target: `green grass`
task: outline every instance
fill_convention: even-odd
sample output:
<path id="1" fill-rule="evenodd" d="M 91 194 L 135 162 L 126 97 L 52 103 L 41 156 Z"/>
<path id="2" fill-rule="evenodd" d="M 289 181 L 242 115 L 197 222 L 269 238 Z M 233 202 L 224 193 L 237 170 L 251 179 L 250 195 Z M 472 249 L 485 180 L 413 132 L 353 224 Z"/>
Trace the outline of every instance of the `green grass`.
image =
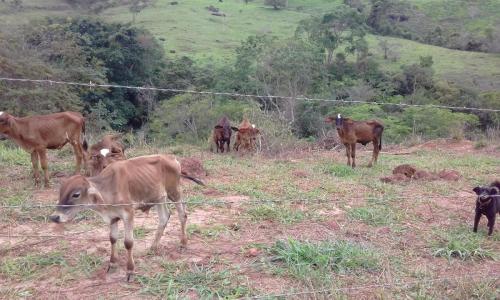
<path id="1" fill-rule="evenodd" d="M 374 250 L 362 245 L 347 241 L 333 241 L 316 242 L 300 241 L 292 239 L 284 241 L 278 241 L 268 250 L 271 257 L 274 272 L 286 274 L 301 280 L 315 284 L 329 283 L 334 273 L 344 274 L 351 273 L 355 273 L 359 271 L 372 271 L 377 269 L 379 265 L 379 256 Z"/>
<path id="2" fill-rule="evenodd" d="M 23 280 L 36 278 L 47 272 L 48 268 L 55 266 L 67 266 L 67 262 L 62 253 L 58 251 L 41 254 L 29 254 L 23 257 L 11 258 L 5 258 L 0 263 L 0 274 L 12 278 Z"/>
<path id="3" fill-rule="evenodd" d="M 356 171 L 353 168 L 346 165 L 338 164 L 327 164 L 321 167 L 323 173 L 335 176 L 336 177 L 350 177 L 356 175 Z"/>
<path id="4" fill-rule="evenodd" d="M 349 209 L 347 213 L 348 217 L 353 220 L 358 220 L 370 225 L 376 226 L 391 225 L 397 222 L 397 217 L 393 211 L 389 207 L 380 205 L 371 205 Z"/>
<path id="5" fill-rule="evenodd" d="M 146 8 L 137 16 L 136 26 L 148 29 L 157 37 L 169 56 L 188 56 L 200 61 L 212 64 L 225 63 L 234 57 L 234 50 L 250 35 L 267 33 L 283 38 L 292 36 L 299 22 L 303 19 L 327 12 L 344 1 L 338 0 L 289 0 L 289 7 L 284 10 L 276 11 L 263 5 L 263 0 L 256 0 L 247 4 L 239 0 L 229 0 L 222 2 L 208 2 L 204 0 L 181 0 L 178 5 L 170 5 L 171 0 L 158 0 L 154 6 Z M 394 62 L 383 60 L 381 51 L 378 46 L 379 37 L 368 35 L 370 50 L 385 69 L 398 70 L 402 64 L 411 64 L 419 61 L 419 56 L 433 55 L 436 77 L 451 80 L 484 90 L 500 89 L 500 55 L 452 50 L 396 38 L 387 38 L 392 49 L 399 53 L 400 59 Z M 493 0 L 475 1 L 471 4 L 465 0 L 448 0 L 444 1 L 426 0 L 410 0 L 422 11 L 435 20 L 447 19 L 458 24 L 463 24 L 472 31 L 481 33 L 487 28 L 497 27 L 500 13 L 500 2 Z M 0 6 L 0 15 L 6 24 L 15 25 L 24 24 L 34 19 L 41 19 L 47 16 L 68 16 L 87 14 L 83 11 L 76 11 L 71 8 L 54 10 L 51 6 L 64 4 L 63 0 L 50 0 L 44 9 L 35 0 L 24 0 L 25 10 L 13 12 Z M 100 15 L 108 21 L 131 22 L 133 17 L 126 5 L 104 10 Z M 213 17 L 205 7 L 213 4 L 226 14 L 226 17 Z M 467 9 L 475 5 L 480 11 L 479 17 L 469 18 Z"/>
<path id="6" fill-rule="evenodd" d="M 219 225 L 219 224 L 211 226 L 202 227 L 196 224 L 190 224 L 187 226 L 187 230 L 188 236 L 195 235 L 193 234 L 199 235 L 206 238 L 213 239 L 214 239 L 218 237 L 222 234 L 230 231 L 228 227 L 224 225 Z"/>
<path id="7" fill-rule="evenodd" d="M 31 164 L 30 156 L 27 152 L 16 146 L 16 147 L 12 146 L 12 147 L 7 146 L 4 142 L 0 142 L 0 165 L 7 165 L 12 166 L 16 165 L 23 166 L 30 166 Z"/>
<path id="8" fill-rule="evenodd" d="M 98 256 L 94 254 L 81 253 L 78 257 L 77 263 L 74 267 L 73 266 L 74 272 L 78 273 L 83 272 L 86 276 L 90 276 L 98 269 L 102 266 L 103 262 L 102 256 Z"/>
<path id="9" fill-rule="evenodd" d="M 150 276 L 138 276 L 138 281 L 142 288 L 141 292 L 145 294 L 150 294 L 161 298 L 168 299 L 191 298 L 194 292 L 197 297 L 203 299 L 234 299 L 250 295 L 251 291 L 244 281 L 242 277 L 226 269 L 219 271 L 215 270 L 208 266 L 193 265 L 189 266 L 185 264 L 163 264 L 164 271 Z"/>
<path id="10" fill-rule="evenodd" d="M 300 211 L 296 210 L 291 207 L 286 205 L 270 204 L 264 204 L 251 207 L 246 212 L 250 217 L 251 220 L 255 222 L 266 221 L 278 222 L 284 224 L 291 224 L 299 222 L 305 219 L 307 215 L 305 212 Z"/>
<path id="11" fill-rule="evenodd" d="M 485 237 L 483 233 L 475 233 L 470 230 L 470 228 L 462 227 L 449 231 L 442 231 L 438 233 L 438 239 L 432 242 L 432 247 L 433 255 L 437 257 L 443 257 L 449 260 L 453 258 L 464 260 L 496 259 L 497 256 L 485 240 Z"/>

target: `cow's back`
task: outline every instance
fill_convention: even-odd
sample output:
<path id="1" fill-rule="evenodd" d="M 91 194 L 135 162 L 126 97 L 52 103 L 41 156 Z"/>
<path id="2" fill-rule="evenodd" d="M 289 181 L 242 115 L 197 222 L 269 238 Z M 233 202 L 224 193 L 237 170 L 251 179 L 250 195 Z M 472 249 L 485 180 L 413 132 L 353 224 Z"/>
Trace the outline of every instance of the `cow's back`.
<path id="1" fill-rule="evenodd" d="M 74 112 L 64 112 L 60 113 L 57 113 L 45 115 L 39 115 L 20 118 L 18 120 L 21 129 L 20 138 L 27 147 L 41 146 L 50 149 L 57 149 L 63 146 L 70 139 L 75 139 L 78 141 L 84 125 L 84 118 L 80 113 Z"/>
<path id="2" fill-rule="evenodd" d="M 104 196 L 113 202 L 160 202 L 166 194 L 166 189 L 171 185 L 179 184 L 181 171 L 180 164 L 173 156 L 165 155 L 152 155 L 148 156 L 143 156 L 113 163 L 103 170 L 101 174 L 93 179 L 100 183 L 109 194 Z M 120 195 L 118 198 L 112 195 Z"/>

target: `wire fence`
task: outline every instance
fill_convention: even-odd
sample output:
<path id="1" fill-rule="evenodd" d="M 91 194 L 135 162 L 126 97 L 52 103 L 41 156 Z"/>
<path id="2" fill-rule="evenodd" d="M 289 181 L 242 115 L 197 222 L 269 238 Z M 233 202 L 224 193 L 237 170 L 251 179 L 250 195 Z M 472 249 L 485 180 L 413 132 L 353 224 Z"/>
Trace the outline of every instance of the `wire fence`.
<path id="1" fill-rule="evenodd" d="M 323 198 L 305 199 L 250 199 L 232 200 L 220 199 L 196 199 L 180 201 L 139 202 L 121 203 L 93 203 L 71 204 L 58 204 L 36 203 L 13 205 L 0 205 L 0 209 L 32 209 L 51 208 L 90 207 L 115 207 L 138 206 L 151 206 L 167 204 L 181 204 L 211 205 L 213 206 L 225 204 L 258 204 L 297 203 L 314 204 L 342 202 L 357 200 L 378 201 L 405 200 L 416 200 L 441 199 L 445 198 L 468 199 L 473 199 L 475 196 L 472 192 L 471 195 L 424 195 L 389 196 L 358 196 Z M 500 197 L 500 195 L 491 195 L 491 198 Z"/>
<path id="2" fill-rule="evenodd" d="M 377 102 L 357 100 L 350 100 L 346 98 L 339 99 L 312 98 L 303 96 L 295 97 L 288 96 L 268 95 L 244 94 L 231 92 L 199 91 L 195 90 L 168 88 L 162 88 L 147 86 L 132 86 L 112 84 L 100 84 L 91 81 L 87 83 L 79 82 L 64 81 L 41 79 L 13 78 L 0 77 L 0 81 L 11 82 L 18 82 L 42 84 L 57 85 L 65 85 L 94 88 L 116 88 L 138 90 L 146 90 L 162 92 L 183 93 L 205 95 L 224 96 L 242 98 L 265 99 L 276 99 L 318 102 L 326 102 L 350 104 L 391 105 L 389 106 L 409 107 L 438 108 L 455 110 L 470 111 L 495 112 L 500 112 L 500 109 L 468 107 L 439 105 L 431 104 L 413 104 L 403 103 L 381 102 Z"/>

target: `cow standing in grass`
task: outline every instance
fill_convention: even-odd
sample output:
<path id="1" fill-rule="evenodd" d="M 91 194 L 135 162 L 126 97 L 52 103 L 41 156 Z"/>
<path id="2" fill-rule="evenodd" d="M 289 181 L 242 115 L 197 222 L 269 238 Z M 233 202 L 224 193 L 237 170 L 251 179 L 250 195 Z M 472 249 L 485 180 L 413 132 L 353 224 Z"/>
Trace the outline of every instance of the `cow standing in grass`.
<path id="1" fill-rule="evenodd" d="M 251 151 L 255 151 L 256 147 L 257 138 L 260 133 L 260 130 L 256 128 L 255 124 L 251 124 L 246 117 L 240 124 L 238 128 L 234 128 L 235 131 L 237 131 L 236 141 L 234 145 L 234 150 L 239 151 L 241 146 L 241 150 Z"/>
<path id="2" fill-rule="evenodd" d="M 332 123 L 335 119 L 336 130 L 342 142 L 346 147 L 347 165 L 355 168 L 356 164 L 355 161 L 356 143 L 360 143 L 364 146 L 369 143 L 372 142 L 374 146 L 372 158 L 367 167 L 370 167 L 377 162 L 378 156 L 382 148 L 382 135 L 384 128 L 383 124 L 375 120 L 367 121 L 355 121 L 349 118 L 343 118 L 339 113 L 336 118 L 332 117 L 326 117 L 325 122 Z M 351 157 L 352 159 L 352 165 L 351 162 Z"/>
<path id="3" fill-rule="evenodd" d="M 224 145 L 226 145 L 226 151 L 229 152 L 230 150 L 230 145 L 232 130 L 238 130 L 234 127 L 231 127 L 228 118 L 225 116 L 220 119 L 216 125 L 213 130 L 213 140 L 216 146 L 218 152 L 224 153 L 225 149 Z"/>
<path id="4" fill-rule="evenodd" d="M 132 251 L 134 242 L 133 231 L 135 210 L 149 211 L 151 207 L 156 206 L 158 213 L 159 223 L 151 249 L 156 250 L 170 217 L 170 213 L 166 202 L 167 198 L 176 206 L 180 222 L 181 233 L 180 238 L 182 248 L 187 245 L 186 226 L 187 215 L 181 196 L 180 181 L 181 177 L 186 178 L 203 185 L 201 181 L 195 178 L 182 174 L 180 162 L 173 156 L 169 155 L 149 155 L 115 162 L 106 167 L 98 176 L 88 178 L 78 175 L 71 177 L 61 185 L 58 205 L 54 214 L 50 216 L 50 220 L 56 223 L 65 223 L 71 221 L 77 213 L 86 209 L 91 209 L 97 212 L 110 227 L 111 256 L 108 271 L 116 266 L 117 261 L 116 252 L 116 244 L 118 237 L 118 221 L 122 220 L 124 224 L 124 244 L 127 251 L 127 282 L 132 278 L 135 268 Z"/>
<path id="5" fill-rule="evenodd" d="M 47 149 L 60 149 L 69 142 L 72 145 L 76 159 L 76 164 L 75 173 L 80 173 L 82 161 L 86 169 L 86 160 L 84 150 L 86 146 L 86 142 L 84 138 L 85 132 L 85 121 L 82 115 L 77 112 L 64 112 L 45 115 L 39 115 L 19 118 L 4 112 L 0 112 L 0 133 L 11 139 L 26 151 L 30 153 L 35 182 L 36 186 L 40 184 L 40 176 L 38 167 L 39 161 L 44 172 L 44 183 L 47 188 L 49 185 L 49 180 L 47 156 Z"/>

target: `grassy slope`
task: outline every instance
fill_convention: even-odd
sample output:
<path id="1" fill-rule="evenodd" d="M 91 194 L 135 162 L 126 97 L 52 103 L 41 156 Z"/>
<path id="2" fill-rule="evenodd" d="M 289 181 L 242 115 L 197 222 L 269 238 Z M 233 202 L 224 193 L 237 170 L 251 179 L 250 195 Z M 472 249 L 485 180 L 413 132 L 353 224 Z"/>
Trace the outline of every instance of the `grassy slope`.
<path id="1" fill-rule="evenodd" d="M 170 5 L 170 0 L 159 0 L 154 7 L 147 8 L 137 16 L 136 24 L 150 30 L 159 38 L 163 38 L 162 43 L 168 55 L 186 55 L 204 61 L 217 59 L 226 61 L 231 59 L 235 49 L 247 36 L 262 33 L 268 33 L 287 38 L 292 35 L 299 21 L 313 14 L 319 14 L 333 8 L 343 1 L 337 0 L 290 0 L 288 9 L 279 12 L 262 5 L 263 1 L 258 0 L 245 4 L 240 0 L 226 0 L 222 3 L 216 1 L 210 2 L 202 0 L 180 0 L 178 5 Z M 378 37 L 370 36 L 369 40 L 374 54 L 384 67 L 391 70 L 396 70 L 403 64 L 418 62 L 419 56 L 432 55 L 437 76 L 445 78 L 485 90 L 500 90 L 500 55 L 451 50 L 396 38 L 387 38 L 395 47 L 400 59 L 396 61 L 383 61 L 377 42 Z M 500 1 L 478 1 L 476 7 L 480 17 L 466 18 L 470 6 L 456 4 L 457 1 L 448 1 L 444 4 L 431 0 L 410 0 L 416 5 L 433 18 L 442 20 L 447 17 L 453 19 L 462 18 L 467 28 L 486 28 L 496 24 L 500 10 Z M 51 0 L 45 3 L 50 9 L 42 10 L 35 0 L 26 0 L 24 12 L 2 14 L 1 19 L 8 24 L 18 24 L 37 17 L 59 15 L 70 16 L 75 13 L 64 9 L 60 0 Z M 123 6 L 106 10 L 102 14 L 107 20 L 129 22 L 133 19 L 128 7 Z M 227 15 L 225 17 L 212 16 L 205 6 L 214 5 Z M 3 9 L 0 4 L 0 14 Z M 175 50 L 175 54 L 169 52 Z"/>

